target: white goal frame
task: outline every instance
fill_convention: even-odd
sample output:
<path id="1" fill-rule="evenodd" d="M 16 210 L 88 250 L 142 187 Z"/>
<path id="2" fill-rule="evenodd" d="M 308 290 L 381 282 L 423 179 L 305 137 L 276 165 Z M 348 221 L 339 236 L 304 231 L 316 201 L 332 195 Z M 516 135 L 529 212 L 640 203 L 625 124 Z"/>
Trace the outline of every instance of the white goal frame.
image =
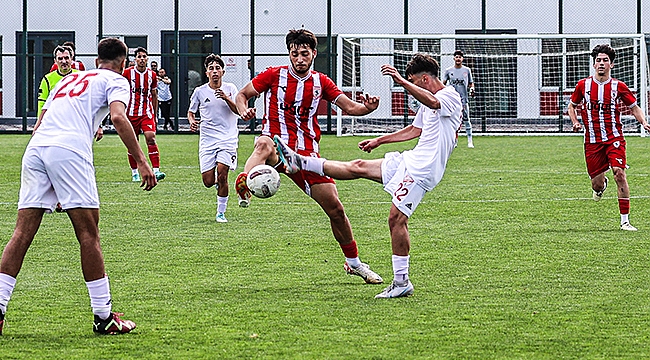
<path id="1" fill-rule="evenodd" d="M 366 93 L 381 96 L 380 109 L 363 117 L 346 116 L 336 109 L 336 136 L 355 135 L 375 135 L 392 132 L 409 124 L 413 118 L 413 112 L 405 108 L 404 115 L 395 113 L 393 101 L 400 88 L 393 85 L 391 80 L 380 75 L 379 66 L 384 63 L 393 64 L 396 54 L 408 57 L 417 52 L 426 52 L 440 59 L 441 71 L 453 64 L 453 55 L 458 41 L 483 41 L 487 44 L 507 40 L 516 45 L 516 53 L 506 54 L 485 54 L 465 52 L 465 59 L 473 57 L 487 62 L 496 59 L 509 58 L 516 63 L 517 97 L 515 103 L 517 116 L 506 119 L 500 124 L 500 118 L 484 120 L 472 118 L 474 133 L 479 135 L 496 134 L 539 134 L 554 135 L 571 134 L 570 121 L 565 111 L 568 101 L 567 93 L 572 92 L 575 84 L 567 84 L 574 78 L 583 78 L 595 73 L 590 60 L 588 73 L 566 75 L 572 70 L 566 59 L 577 55 L 582 57 L 582 67 L 580 71 L 585 71 L 584 58 L 586 49 L 589 54 L 595 45 L 603 43 L 628 43 L 629 41 L 613 39 L 631 39 L 633 45 L 625 46 L 628 64 L 627 77 L 635 80 L 632 84 L 625 82 L 637 96 L 637 100 L 648 120 L 648 99 L 649 79 L 648 56 L 645 34 L 500 34 L 496 35 L 480 34 L 476 35 L 456 34 L 338 34 L 337 39 L 337 65 L 336 84 L 354 99 L 360 94 Z M 543 85 L 544 71 L 549 67 L 542 67 L 544 57 L 554 57 L 561 62 L 559 85 L 554 89 Z M 419 40 L 439 43 L 439 51 L 393 50 L 394 44 L 410 40 L 417 46 Z M 625 134 L 639 134 L 644 136 L 645 132 L 631 115 L 624 115 Z M 541 104 L 544 92 L 555 98 L 556 114 Z M 551 42 L 561 45 L 561 52 L 543 52 L 543 45 Z M 589 47 L 578 52 L 567 48 L 567 44 L 580 41 Z M 363 127 L 355 125 L 367 120 L 375 121 L 380 125 Z M 621 58 L 617 53 L 612 76 L 617 78 L 616 67 Z M 359 58 L 349 47 L 359 45 Z M 477 94 L 481 91 L 481 84 L 476 82 Z M 347 57 L 344 53 L 344 43 L 348 44 Z M 536 97 L 538 104 L 530 106 L 525 103 L 533 103 Z M 401 104 L 407 103 L 409 99 L 402 99 Z M 520 101 L 527 95 L 528 101 Z M 382 126 L 382 122 L 392 125 Z M 347 84 L 343 79 L 347 75 Z"/>

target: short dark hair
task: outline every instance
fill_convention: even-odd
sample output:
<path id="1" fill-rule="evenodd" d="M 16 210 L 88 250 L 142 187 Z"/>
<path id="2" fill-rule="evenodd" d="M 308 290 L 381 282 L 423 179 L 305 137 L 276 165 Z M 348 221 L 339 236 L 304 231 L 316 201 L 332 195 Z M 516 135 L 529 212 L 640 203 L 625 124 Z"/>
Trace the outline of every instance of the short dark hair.
<path id="1" fill-rule="evenodd" d="M 56 54 L 59 52 L 63 52 L 68 51 L 71 56 L 72 54 L 72 50 L 70 47 L 63 45 L 57 45 L 54 50 L 53 53 L 53 55 L 56 59 Z"/>
<path id="2" fill-rule="evenodd" d="M 116 38 L 104 38 L 99 42 L 98 47 L 98 57 L 100 61 L 111 61 L 116 60 L 122 58 L 126 58 L 127 54 L 127 48 L 125 44 L 120 40 Z"/>
<path id="3" fill-rule="evenodd" d="M 74 51 L 76 52 L 76 47 L 74 43 L 75 42 L 69 41 L 67 41 L 63 43 L 63 46 L 65 46 L 69 47 Z"/>
<path id="4" fill-rule="evenodd" d="M 601 44 L 594 47 L 591 53 L 591 57 L 595 60 L 598 55 L 598 54 L 602 53 L 606 54 L 609 58 L 610 62 L 612 62 L 613 63 L 616 57 L 616 51 L 608 44 Z"/>
<path id="5" fill-rule="evenodd" d="M 454 57 L 459 55 L 464 57 L 464 54 L 462 50 L 455 50 L 453 54 L 454 56 Z"/>
<path id="6" fill-rule="evenodd" d="M 287 50 L 291 51 L 292 46 L 298 47 L 302 45 L 307 46 L 313 50 L 316 50 L 318 43 L 316 36 L 310 31 L 306 29 L 302 28 L 297 30 L 295 29 L 290 30 L 285 39 Z"/>
<path id="7" fill-rule="evenodd" d="M 158 62 L 154 60 L 153 59 L 150 63 L 151 65 L 155 64 L 158 65 Z"/>
<path id="8" fill-rule="evenodd" d="M 437 78 L 440 68 L 438 63 L 432 56 L 425 54 L 418 53 L 413 55 L 412 59 L 407 63 L 405 73 L 406 77 L 420 73 L 425 72 Z"/>
<path id="9" fill-rule="evenodd" d="M 219 56 L 212 53 L 205 58 L 204 65 L 205 69 L 207 70 L 209 64 L 213 62 L 217 62 L 222 68 L 225 68 L 225 65 L 223 61 Z"/>
<path id="10" fill-rule="evenodd" d="M 148 55 L 148 50 L 147 52 L 146 48 L 139 46 L 141 47 L 137 47 L 134 53 L 136 55 L 141 52 L 146 53 L 144 54 Z"/>

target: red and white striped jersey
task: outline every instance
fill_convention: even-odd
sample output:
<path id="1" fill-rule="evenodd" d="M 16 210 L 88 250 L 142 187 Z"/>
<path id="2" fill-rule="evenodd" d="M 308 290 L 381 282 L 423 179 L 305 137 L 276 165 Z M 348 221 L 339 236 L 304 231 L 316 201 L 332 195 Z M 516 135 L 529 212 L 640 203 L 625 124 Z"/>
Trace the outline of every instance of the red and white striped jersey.
<path id="1" fill-rule="evenodd" d="M 125 77 L 129 80 L 131 91 L 131 95 L 129 104 L 127 108 L 127 113 L 128 117 L 145 116 L 153 118 L 154 114 L 153 104 L 152 91 L 157 89 L 157 76 L 155 72 L 147 68 L 144 72 L 140 72 L 134 67 L 130 67 L 124 70 L 123 75 Z"/>
<path id="2" fill-rule="evenodd" d="M 80 71 L 84 71 L 86 69 L 85 68 L 84 64 L 80 61 L 72 61 L 71 66 L 72 69 L 75 69 Z M 51 67 L 50 72 L 52 72 L 58 69 L 58 64 L 55 62 Z"/>
<path id="3" fill-rule="evenodd" d="M 343 93 L 329 77 L 319 72 L 311 70 L 303 79 L 299 77 L 289 65 L 276 67 L 270 67 L 255 77 L 252 81 L 252 85 L 259 94 L 264 93 L 265 111 L 262 130 L 262 134 L 270 136 L 279 135 L 292 149 L 318 153 L 321 133 L 317 117 L 317 110 L 321 98 L 334 103 Z"/>
<path id="4" fill-rule="evenodd" d="M 611 78 L 602 83 L 591 76 L 579 81 L 571 97 L 571 103 L 576 106 L 581 104 L 581 116 L 585 130 L 585 143 L 609 143 L 616 140 L 621 140 L 623 137 L 621 118 L 621 107 L 623 104 L 632 107 L 637 104 L 637 100 L 625 83 L 617 79 Z"/>

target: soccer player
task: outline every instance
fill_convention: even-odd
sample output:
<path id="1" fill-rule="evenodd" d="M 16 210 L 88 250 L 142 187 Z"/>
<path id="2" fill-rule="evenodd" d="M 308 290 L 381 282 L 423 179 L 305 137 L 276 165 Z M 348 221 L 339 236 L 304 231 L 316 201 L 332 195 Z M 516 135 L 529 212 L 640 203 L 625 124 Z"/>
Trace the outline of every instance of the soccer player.
<path id="1" fill-rule="evenodd" d="M 38 109 L 37 116 L 40 116 L 43 107 L 51 91 L 55 86 L 64 76 L 77 71 L 71 67 L 72 57 L 72 49 L 66 46 L 58 45 L 53 52 L 56 68 L 44 76 L 40 83 L 38 97 Z"/>
<path id="2" fill-rule="evenodd" d="M 437 77 L 439 65 L 430 55 L 416 54 L 407 65 L 405 73 L 407 80 L 391 65 L 382 65 L 381 73 L 392 77 L 395 83 L 402 86 L 423 105 L 418 110 L 412 124 L 401 130 L 372 139 L 360 141 L 359 148 L 364 151 L 369 152 L 383 144 L 406 141 L 419 137 L 417 145 L 411 150 L 402 152 L 388 152 L 382 159 L 342 162 L 307 156 L 295 152 L 278 136 L 273 137 L 287 173 L 309 171 L 321 176 L 328 176 L 342 180 L 364 178 L 382 183 L 385 189 L 393 198 L 388 220 L 393 254 L 392 258 L 394 281 L 375 298 L 392 298 L 412 295 L 414 288 L 408 277 L 409 265 L 410 238 L 408 230 L 408 220 L 427 192 L 432 190 L 442 179 L 447 163 L 456 143 L 456 133 L 461 121 L 462 101 L 458 93 L 450 87 L 445 87 Z"/>
<path id="3" fill-rule="evenodd" d="M 39 228 L 44 212 L 52 212 L 58 200 L 67 211 L 80 246 L 82 271 L 88 290 L 94 315 L 93 331 L 102 334 L 112 334 L 127 333 L 136 327 L 134 322 L 120 319 L 121 314 L 112 312 L 112 307 L 109 280 L 105 270 L 99 235 L 99 200 L 93 163 L 92 143 L 95 132 L 105 114 L 109 112 L 120 138 L 134 156 L 143 178 L 141 185 L 149 192 L 156 184 L 155 176 L 149 166 L 126 116 L 125 107 L 129 100 L 129 84 L 121 75 L 128 48 L 119 40 L 110 38 L 101 40 L 98 46 L 97 69 L 72 74 L 59 83 L 44 106 L 44 111 L 37 121 L 36 129 L 23 155 L 17 220 L 14 233 L 4 249 L 0 262 L 0 334 L 4 323 L 7 307 L 26 254 Z"/>
<path id="4" fill-rule="evenodd" d="M 75 60 L 76 54 L 76 48 L 74 42 L 70 41 L 63 42 L 63 46 L 70 48 L 71 63 L 70 66 L 73 69 L 77 70 L 82 71 L 86 70 L 84 65 L 83 62 Z M 58 69 L 58 65 L 56 61 L 56 59 L 50 70 L 50 72 L 55 71 Z"/>
<path id="5" fill-rule="evenodd" d="M 460 50 L 456 50 L 454 53 L 454 66 L 447 68 L 442 76 L 443 83 L 445 86 L 449 82 L 456 90 L 460 94 L 463 106 L 462 113 L 464 123 L 467 137 L 468 148 L 474 148 L 472 134 L 472 125 L 469 116 L 469 111 L 468 96 L 474 96 L 474 84 L 471 71 L 468 67 L 463 65 L 464 57 L 464 53 Z"/>
<path id="6" fill-rule="evenodd" d="M 285 39 L 290 61 L 289 65 L 267 68 L 241 89 L 236 98 L 237 109 L 243 121 L 255 118 L 256 108 L 248 108 L 248 100 L 264 93 L 266 113 L 263 120 L 262 135 L 255 141 L 254 150 L 244 165 L 244 172 L 238 175 L 235 185 L 239 198 L 239 206 L 247 207 L 250 200 L 250 193 L 246 185 L 247 172 L 257 165 L 266 164 L 277 167 L 281 165 L 272 137 L 276 135 L 281 136 L 290 146 L 301 154 L 318 157 L 321 134 L 316 114 L 316 110 L 321 99 L 332 102 L 348 114 L 358 116 L 369 114 L 379 106 L 379 98 L 375 96 L 365 96 L 360 104 L 351 100 L 324 74 L 311 70 L 312 63 L 317 54 L 317 39 L 311 31 L 303 29 L 289 31 Z M 340 201 L 334 181 L 330 178 L 309 172 L 300 171 L 289 176 L 304 192 L 315 200 L 329 217 L 332 231 L 346 258 L 344 268 L 348 274 L 360 276 L 367 283 L 377 284 L 383 282 L 382 278 L 359 260 L 357 245 L 348 218 Z"/>
<path id="7" fill-rule="evenodd" d="M 200 128 L 199 157 L 203 183 L 207 188 L 217 185 L 217 208 L 216 221 L 222 223 L 228 222 L 225 216 L 229 191 L 228 180 L 228 170 L 234 171 L 237 166 L 238 132 L 237 124 L 238 114 L 234 100 L 238 90 L 234 84 L 223 81 L 225 63 L 218 55 L 211 54 L 204 60 L 204 65 L 209 82 L 194 89 L 187 114 L 191 130 L 196 132 Z M 196 120 L 196 112 L 200 112 L 201 121 Z"/>
<path id="8" fill-rule="evenodd" d="M 616 55 L 616 51 L 607 44 L 603 44 L 595 46 L 591 53 L 594 63 L 595 74 L 579 81 L 572 95 L 568 108 L 568 113 L 573 125 L 573 131 L 578 132 L 585 128 L 585 136 L 584 145 L 587 170 L 590 177 L 593 191 L 593 200 L 600 201 L 609 181 L 604 174 L 611 168 L 617 187 L 617 191 L 620 214 L 620 229 L 630 231 L 638 230 L 629 223 L 630 195 L 625 171 L 626 165 L 626 143 L 622 129 L 621 116 L 621 106 L 626 104 L 636 119 L 646 131 L 650 131 L 650 126 L 646 121 L 643 112 L 634 96 L 625 83 L 610 76 Z M 576 109 L 581 104 L 581 117 L 583 124 L 578 121 Z"/>
<path id="9" fill-rule="evenodd" d="M 156 73 L 147 67 L 148 57 L 148 53 L 146 49 L 142 47 L 138 47 L 135 51 L 136 66 L 125 69 L 123 74 L 129 82 L 131 87 L 131 96 L 127 110 L 127 114 L 136 135 L 143 133 L 148 147 L 148 155 L 155 174 L 158 181 L 164 179 L 166 174 L 160 171 L 160 159 L 159 150 L 156 142 L 157 114 L 158 110 L 157 77 Z M 140 182 L 141 178 L 138 172 L 138 166 L 130 152 L 128 157 L 132 172 L 132 182 Z"/>

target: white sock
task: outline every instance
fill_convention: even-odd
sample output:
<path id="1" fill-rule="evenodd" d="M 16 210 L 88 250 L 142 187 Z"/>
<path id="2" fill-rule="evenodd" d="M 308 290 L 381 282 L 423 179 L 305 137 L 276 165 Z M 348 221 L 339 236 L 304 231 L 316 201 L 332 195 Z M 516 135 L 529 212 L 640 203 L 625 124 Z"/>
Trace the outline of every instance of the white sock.
<path id="1" fill-rule="evenodd" d="M 217 196 L 217 212 L 220 213 L 225 213 L 226 211 L 228 199 L 229 198 L 228 196 L 224 197 Z"/>
<path id="2" fill-rule="evenodd" d="M 97 280 L 86 282 L 90 297 L 93 314 L 97 315 L 102 319 L 107 319 L 110 315 L 112 306 L 109 282 L 108 276 L 104 276 L 103 278 Z"/>
<path id="3" fill-rule="evenodd" d="M 159 172 L 161 170 L 158 168 L 153 168 L 152 170 L 155 172 Z"/>
<path id="4" fill-rule="evenodd" d="M 137 167 L 136 169 L 132 169 L 132 175 L 137 175 L 138 173 Z"/>
<path id="5" fill-rule="evenodd" d="M 14 288 L 16 283 L 16 279 L 8 274 L 0 273 L 0 309 L 4 315 L 7 309 L 7 305 L 11 297 Z"/>
<path id="6" fill-rule="evenodd" d="M 359 257 L 351 258 L 347 258 L 346 256 L 346 261 L 350 267 L 355 268 L 359 267 L 361 264 Z"/>
<path id="7" fill-rule="evenodd" d="M 621 225 L 627 222 L 629 222 L 629 214 L 621 214 Z"/>
<path id="8" fill-rule="evenodd" d="M 392 255 L 392 261 L 394 276 L 394 280 L 399 282 L 403 282 L 408 280 L 409 264 L 410 255 L 404 256 Z"/>
<path id="9" fill-rule="evenodd" d="M 324 175 L 323 166 L 323 165 L 326 160 L 325 158 L 320 158 L 308 156 L 304 156 L 303 159 L 303 170 L 314 172 L 322 176 Z"/>

